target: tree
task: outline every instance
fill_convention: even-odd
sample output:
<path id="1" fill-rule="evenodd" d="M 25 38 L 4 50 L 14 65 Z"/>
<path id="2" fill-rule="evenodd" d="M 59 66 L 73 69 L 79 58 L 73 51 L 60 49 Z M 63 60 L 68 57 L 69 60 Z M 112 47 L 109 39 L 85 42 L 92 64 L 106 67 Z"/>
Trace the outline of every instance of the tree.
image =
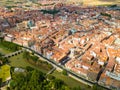
<path id="1" fill-rule="evenodd" d="M 21 72 L 22 73 L 17 73 L 13 72 L 11 72 L 15 74 L 12 74 L 12 82 L 14 83 L 10 83 L 10 90 L 70 90 L 65 84 L 62 80 L 58 79 L 55 79 L 55 77 L 50 75 L 46 77 L 44 76 L 47 76 L 43 73 L 37 70 L 33 69 L 30 69 L 28 66 L 28 70 L 25 70 L 27 71 L 23 73 Z M 49 80 L 46 79 L 50 78 L 49 79 Z"/>
<path id="2" fill-rule="evenodd" d="M 68 75 L 66 70 L 63 70 L 62 73 L 64 75 Z"/>
<path id="3" fill-rule="evenodd" d="M 7 58 L 2 58 L 3 64 L 5 64 L 9 61 L 8 60 Z"/>
<path id="4" fill-rule="evenodd" d="M 28 72 L 33 70 L 35 69 L 29 66 L 27 66 L 26 69 Z"/>
<path id="5" fill-rule="evenodd" d="M 0 78 L 0 87 L 1 89 L 2 79 L 2 78 Z"/>
<path id="6" fill-rule="evenodd" d="M 43 12 L 45 14 L 51 14 L 53 16 L 53 20 L 55 15 L 56 14 L 61 11 L 54 9 L 52 10 L 41 10 L 41 12 Z"/>
<path id="7" fill-rule="evenodd" d="M 24 51 L 23 54 L 23 58 L 27 59 L 28 61 L 30 58 L 30 53 L 26 51 Z"/>
<path id="8" fill-rule="evenodd" d="M 8 63 L 8 59 L 7 58 L 3 58 L 1 55 L 0 60 L 0 65 L 2 65 Z"/>
<path id="9" fill-rule="evenodd" d="M 35 53 L 35 51 L 32 51 L 32 55 L 36 54 Z"/>
<path id="10" fill-rule="evenodd" d="M 12 51 L 16 51 L 19 50 L 20 46 L 11 42 L 6 41 L 2 41 L 1 44 L 2 46 Z"/>
<path id="11" fill-rule="evenodd" d="M 31 56 L 31 59 L 35 62 L 37 62 L 39 58 L 40 57 L 35 56 Z"/>
<path id="12" fill-rule="evenodd" d="M 96 84 L 94 86 L 93 84 L 92 90 L 102 90 L 104 89 Z"/>
<path id="13" fill-rule="evenodd" d="M 2 42 L 4 38 L 2 37 L 0 37 L 0 42 Z"/>
<path id="14" fill-rule="evenodd" d="M 76 87 L 75 87 L 71 90 L 82 90 L 80 86 Z"/>
<path id="15" fill-rule="evenodd" d="M 7 87 L 7 90 L 10 90 L 10 87 Z"/>
<path id="16" fill-rule="evenodd" d="M 48 81 L 49 80 L 54 80 L 55 78 L 55 77 L 49 74 L 47 76 Z"/>
<path id="17" fill-rule="evenodd" d="M 63 86 L 61 85 L 64 85 L 64 82 L 63 81 L 59 79 L 55 79 L 53 82 L 54 89 L 59 89 Z"/>
<path id="18" fill-rule="evenodd" d="M 35 43 L 35 41 L 34 40 L 30 40 L 29 42 L 28 40 L 28 46 L 30 47 L 34 45 Z"/>

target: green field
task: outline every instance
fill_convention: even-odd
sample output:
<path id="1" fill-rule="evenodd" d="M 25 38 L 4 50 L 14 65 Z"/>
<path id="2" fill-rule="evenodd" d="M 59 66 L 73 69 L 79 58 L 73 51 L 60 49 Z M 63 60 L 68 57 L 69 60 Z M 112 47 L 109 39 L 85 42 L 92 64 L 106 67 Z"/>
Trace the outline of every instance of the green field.
<path id="1" fill-rule="evenodd" d="M 15 67 L 19 67 L 26 68 L 24 67 L 29 66 L 41 71 L 45 73 L 49 72 L 48 71 L 47 69 L 46 71 L 46 67 L 39 66 L 39 67 L 33 65 L 28 62 L 27 60 L 23 59 L 23 53 L 22 53 L 18 55 L 10 58 L 9 61 L 10 61 L 10 65 Z M 88 90 L 88 86 L 83 84 L 78 81 L 73 79 L 70 77 L 63 75 L 61 72 L 55 71 L 51 74 L 54 76 L 57 78 L 58 78 L 64 81 L 67 85 L 71 87 L 71 88 L 80 86 L 81 87 L 86 90 Z"/>
<path id="2" fill-rule="evenodd" d="M 22 53 L 18 55 L 10 58 L 9 61 L 10 61 L 10 65 L 15 67 L 19 67 L 26 68 L 24 67 L 29 66 L 41 71 L 45 73 L 46 73 L 50 70 L 46 70 L 46 67 L 38 66 L 40 67 L 36 66 L 35 66 L 31 64 L 26 60 L 23 58 L 23 53 Z M 88 90 L 88 86 L 83 84 L 78 81 L 73 79 L 73 78 L 63 75 L 61 72 L 55 71 L 51 74 L 54 76 L 57 78 L 58 78 L 64 81 L 67 85 L 71 87 L 71 88 L 80 86 L 81 87 L 86 90 Z M 45 66 L 44 64 L 43 66 Z"/>
<path id="3" fill-rule="evenodd" d="M 47 67 L 46 63 L 43 63 L 45 67 L 40 66 L 36 66 L 31 64 L 25 59 L 23 57 L 23 53 L 22 53 L 18 55 L 10 58 L 9 61 L 11 62 L 9 64 L 14 67 L 19 67 L 24 68 L 28 66 L 32 67 L 45 73 L 49 71 L 46 67 Z"/>
<path id="4" fill-rule="evenodd" d="M 2 82 L 6 81 L 7 79 L 11 78 L 10 71 L 10 66 L 8 65 L 4 65 L 0 67 L 0 78 L 2 78 Z"/>
<path id="5" fill-rule="evenodd" d="M 61 72 L 55 71 L 51 74 L 57 78 L 61 79 L 62 80 L 69 86 L 72 88 L 80 86 L 83 90 L 92 90 L 91 87 L 88 86 L 70 77 L 62 74 Z"/>
<path id="6" fill-rule="evenodd" d="M 9 50 L 0 44 L 0 53 L 4 54 L 8 54 L 12 52 L 12 51 Z"/>
<path id="7" fill-rule="evenodd" d="M 29 66 L 39 70 L 45 73 L 46 73 L 49 71 L 45 69 L 47 68 L 40 66 L 38 67 L 31 64 L 26 60 L 23 58 L 23 53 L 22 53 L 18 55 L 10 58 L 9 61 L 10 61 L 10 65 L 15 67 L 19 67 L 26 68 L 24 67 Z M 71 87 L 71 88 L 80 86 L 81 87 L 86 90 L 88 90 L 88 86 L 83 84 L 78 81 L 73 79 L 73 78 L 63 75 L 61 72 L 55 71 L 51 74 L 54 76 L 57 78 L 58 78 L 64 81 L 67 85 Z"/>

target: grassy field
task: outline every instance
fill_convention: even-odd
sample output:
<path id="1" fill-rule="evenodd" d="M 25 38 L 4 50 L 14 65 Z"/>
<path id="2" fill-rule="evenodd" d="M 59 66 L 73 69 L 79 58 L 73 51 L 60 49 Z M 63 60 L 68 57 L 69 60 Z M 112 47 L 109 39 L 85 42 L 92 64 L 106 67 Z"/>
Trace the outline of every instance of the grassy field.
<path id="1" fill-rule="evenodd" d="M 40 66 L 38 67 L 31 64 L 27 61 L 24 59 L 23 59 L 22 55 L 23 57 L 23 53 L 22 53 L 18 55 L 10 58 L 9 61 L 10 61 L 10 65 L 15 67 L 19 67 L 26 68 L 24 67 L 29 66 L 39 70 L 45 73 L 49 71 L 45 69 L 45 67 Z M 82 88 L 85 90 L 89 90 L 88 89 L 90 90 L 88 86 L 83 84 L 76 80 L 74 80 L 74 79 L 64 75 L 60 72 L 56 71 L 55 71 L 51 74 L 54 76 L 57 78 L 58 78 L 64 81 L 67 85 L 71 87 L 71 88 L 80 86 Z"/>
<path id="2" fill-rule="evenodd" d="M 2 78 L 2 82 L 6 81 L 7 79 L 11 77 L 10 72 L 10 66 L 8 65 L 4 65 L 0 67 L 0 78 Z"/>
<path id="3" fill-rule="evenodd" d="M 10 58 L 9 61 L 10 61 L 10 65 L 15 67 L 19 67 L 26 68 L 24 67 L 29 66 L 41 71 L 45 73 L 46 73 L 49 71 L 45 69 L 47 68 L 41 66 L 37 67 L 31 64 L 27 61 L 24 59 L 23 59 L 22 55 L 23 57 L 23 53 L 22 53 L 18 55 Z M 54 76 L 57 78 L 58 78 L 64 81 L 67 85 L 71 87 L 71 88 L 80 86 L 82 88 L 85 90 L 90 90 L 88 86 L 81 83 L 69 77 L 64 75 L 60 72 L 56 71 L 55 71 L 51 74 Z"/>
<path id="4" fill-rule="evenodd" d="M 47 63 L 43 63 L 44 65 L 45 66 L 46 66 L 46 67 L 39 66 L 37 66 L 30 64 L 27 60 L 23 58 L 23 53 L 22 53 L 18 55 L 10 58 L 9 61 L 11 62 L 9 64 L 14 67 L 19 67 L 24 68 L 28 66 L 32 67 L 45 73 L 49 71 L 48 69 L 45 68 L 48 66 L 45 64 Z"/>
<path id="5" fill-rule="evenodd" d="M 54 76 L 59 79 L 63 80 L 66 84 L 72 88 L 80 86 L 82 89 L 83 90 L 92 90 L 91 87 L 88 86 L 70 77 L 62 74 L 61 72 L 55 71 L 51 74 Z"/>
<path id="6" fill-rule="evenodd" d="M 0 44 L 0 53 L 4 54 L 8 54 L 12 52 L 13 51 L 8 50 L 3 46 Z"/>

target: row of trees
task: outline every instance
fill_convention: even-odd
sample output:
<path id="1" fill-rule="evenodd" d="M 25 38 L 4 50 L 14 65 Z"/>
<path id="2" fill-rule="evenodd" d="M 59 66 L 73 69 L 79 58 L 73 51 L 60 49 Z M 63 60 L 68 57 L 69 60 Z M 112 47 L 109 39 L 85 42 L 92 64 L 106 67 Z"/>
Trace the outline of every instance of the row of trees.
<path id="1" fill-rule="evenodd" d="M 20 46 L 11 42 L 5 41 L 3 39 L 3 42 L 2 40 L 0 44 L 7 49 L 11 51 L 16 51 L 20 49 Z"/>
<path id="2" fill-rule="evenodd" d="M 64 82 L 59 79 L 57 79 L 53 76 L 49 75 L 47 76 L 43 73 L 37 70 L 35 70 L 29 67 L 27 67 L 26 71 L 23 73 L 24 72 L 20 73 L 12 73 L 12 81 L 10 83 L 10 88 L 9 86 L 8 90 L 70 90 L 70 89 Z"/>
<path id="3" fill-rule="evenodd" d="M 0 52 L 0 66 L 7 63 L 8 61 L 8 59 L 3 57 L 3 56 Z"/>
<path id="4" fill-rule="evenodd" d="M 30 53 L 28 51 L 24 51 L 23 54 L 23 58 L 27 60 L 29 63 L 34 64 L 34 65 L 39 67 L 40 66 L 46 69 L 47 70 L 48 70 L 52 69 L 52 65 L 48 64 L 46 61 L 42 61 L 38 59 L 40 58 L 36 56 L 35 57 L 34 52 Z"/>
<path id="5" fill-rule="evenodd" d="M 58 79 L 55 79 L 55 77 L 51 75 L 47 75 L 47 78 L 45 79 L 49 80 L 44 82 L 46 82 L 50 81 L 48 85 L 48 82 L 45 87 L 47 88 L 42 89 L 44 88 L 40 87 L 38 88 L 42 88 L 37 90 L 49 90 L 48 88 L 49 86 L 50 90 L 71 90 L 71 88 L 68 88 L 68 86 L 60 86 L 63 88 L 56 88 L 59 87 L 59 83 L 62 84 L 64 84 L 64 82 Z M 23 56 L 23 58 L 27 59 L 28 61 L 33 60 L 34 63 L 35 61 L 36 65 L 40 65 L 40 66 L 44 64 L 42 63 L 46 63 L 40 60 L 39 59 L 37 56 L 34 56 L 34 53 L 29 53 L 28 51 L 24 51 Z M 96 85 L 95 84 L 92 88 L 92 90 L 104 90 L 104 89 Z M 72 90 L 82 90 L 80 86 L 73 88 Z M 64 75 L 68 75 L 66 70 L 63 70 L 62 73 Z M 27 67 L 28 72 L 29 70 L 33 70 L 29 67 Z M 40 64 L 37 63 L 41 62 L 40 63 Z M 53 86 L 55 87 L 53 88 L 52 89 Z M 54 83 L 54 84 L 50 84 L 53 83 Z M 34 90 L 33 88 L 32 90 Z M 36 90 L 38 89 L 34 89 Z M 55 86 L 54 85 L 55 84 Z"/>
<path id="6" fill-rule="evenodd" d="M 106 16 L 110 18 L 112 17 L 111 14 L 101 12 L 100 14 L 103 16 Z"/>
<path id="7" fill-rule="evenodd" d="M 59 12 L 61 11 L 54 9 L 52 10 L 41 10 L 41 12 L 43 12 L 45 14 L 50 14 L 54 15 L 58 13 Z"/>
<path id="8" fill-rule="evenodd" d="M 31 55 L 28 51 L 24 51 L 23 54 L 23 58 L 28 60 L 32 60 L 36 63 L 39 59 L 39 57 L 35 56 L 33 52 Z"/>

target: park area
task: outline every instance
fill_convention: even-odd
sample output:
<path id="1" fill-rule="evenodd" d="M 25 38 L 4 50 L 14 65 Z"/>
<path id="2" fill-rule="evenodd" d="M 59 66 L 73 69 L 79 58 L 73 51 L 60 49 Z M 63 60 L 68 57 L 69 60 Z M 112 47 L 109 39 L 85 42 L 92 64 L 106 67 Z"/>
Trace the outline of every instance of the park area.
<path id="1" fill-rule="evenodd" d="M 24 52 L 19 54 L 14 56 L 13 56 L 9 58 L 8 59 L 9 63 L 8 64 L 10 65 L 4 65 L 0 67 L 0 79 L 1 77 L 3 82 L 6 81 L 6 80 L 11 78 L 10 71 L 10 66 L 13 67 L 22 68 L 31 67 L 40 71 L 44 73 L 48 73 L 53 67 L 53 66 L 49 64 L 45 61 L 42 60 L 42 58 L 40 58 L 36 61 L 32 60 L 32 58 L 28 60 L 27 59 L 22 56 L 24 56 Z M 92 89 L 91 87 L 80 82 L 68 76 L 63 74 L 62 72 L 58 72 L 56 69 L 51 75 L 55 76 L 55 77 L 64 81 L 70 88 L 79 87 L 83 90 L 92 90 Z M 0 45 L 0 53 L 5 54 L 5 55 L 13 52 L 2 45 Z M 30 57 L 33 57 L 34 55 L 33 56 L 30 52 Z"/>
<path id="2" fill-rule="evenodd" d="M 14 67 L 27 68 L 25 67 L 29 66 L 33 68 L 41 71 L 45 73 L 49 72 L 50 70 L 51 69 L 47 68 L 48 66 L 47 62 L 46 64 L 45 61 L 43 61 L 39 60 L 41 61 L 41 65 L 37 66 L 33 63 L 30 62 L 24 58 L 23 57 L 23 53 L 20 54 L 15 56 L 14 56 L 10 58 L 9 57 L 10 66 Z M 51 74 L 54 76 L 59 79 L 63 80 L 66 84 L 72 88 L 80 86 L 81 87 L 86 90 L 90 90 L 90 87 L 86 85 L 85 85 L 78 81 L 68 76 L 62 74 L 62 72 L 55 71 Z"/>
<path id="3" fill-rule="evenodd" d="M 0 43 L 0 53 L 4 55 L 4 54 L 8 54 L 12 52 L 6 48 L 2 45 Z"/>
<path id="4" fill-rule="evenodd" d="M 51 74 L 54 76 L 59 79 L 63 80 L 70 88 L 79 87 L 80 86 L 82 90 L 92 90 L 92 88 L 91 87 L 80 82 L 66 75 L 63 75 L 63 73 L 56 71 L 55 71 Z"/>
<path id="5" fill-rule="evenodd" d="M 29 61 L 24 58 L 23 57 L 23 53 L 20 54 L 10 58 L 9 59 L 10 64 L 9 62 L 10 66 L 15 67 L 26 68 L 28 66 L 41 71 L 44 73 L 46 73 L 52 68 L 49 68 L 50 64 L 47 63 L 47 62 L 39 60 L 41 62 L 41 66 L 40 64 L 39 66 L 32 62 L 31 61 L 33 60 L 29 60 Z"/>
<path id="6" fill-rule="evenodd" d="M 4 55 L 17 51 L 21 49 L 20 46 L 11 42 L 6 41 L 2 40 L 4 41 L 0 41 L 0 53 Z"/>
<path id="7" fill-rule="evenodd" d="M 45 73 L 46 73 L 53 67 L 51 65 L 44 61 L 39 60 L 39 65 L 35 64 L 37 63 L 32 62 L 32 60 L 29 60 L 29 61 L 24 58 L 23 57 L 23 53 L 16 55 L 12 57 L 8 58 L 9 63 L 8 64 L 13 67 L 17 67 L 26 68 L 28 66 L 41 71 Z M 18 49 L 19 46 L 13 43 L 5 41 L 1 42 L 0 43 L 0 54 L 5 55 L 12 53 L 20 49 Z M 16 50 L 12 50 L 12 47 L 16 47 L 17 48 L 13 48 Z"/>
<path id="8" fill-rule="evenodd" d="M 5 81 L 10 79 L 11 78 L 10 71 L 10 66 L 8 65 L 2 65 L 4 66 L 0 66 L 0 78 L 2 78 L 2 82 L 6 82 Z"/>

